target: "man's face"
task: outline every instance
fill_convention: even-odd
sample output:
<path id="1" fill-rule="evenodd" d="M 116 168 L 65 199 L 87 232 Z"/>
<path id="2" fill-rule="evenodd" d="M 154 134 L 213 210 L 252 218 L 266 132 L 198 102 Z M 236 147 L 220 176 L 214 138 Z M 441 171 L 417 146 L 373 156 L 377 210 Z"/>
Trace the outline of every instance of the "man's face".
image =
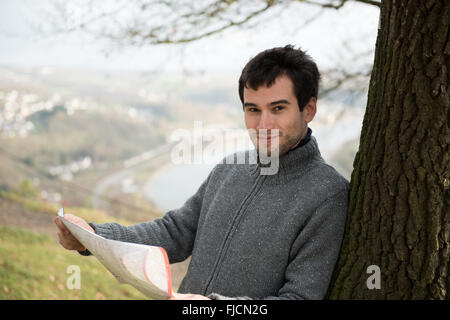
<path id="1" fill-rule="evenodd" d="M 259 153 L 263 151 L 270 157 L 270 150 L 277 150 L 280 156 L 299 144 L 300 140 L 306 136 L 307 130 L 307 125 L 314 117 L 316 110 L 316 99 L 312 97 L 302 112 L 300 111 L 296 97 L 294 93 L 292 81 L 286 76 L 279 76 L 270 87 L 262 86 L 255 90 L 245 87 L 244 90 L 244 110 L 246 127 L 249 130 L 252 141 Z"/>

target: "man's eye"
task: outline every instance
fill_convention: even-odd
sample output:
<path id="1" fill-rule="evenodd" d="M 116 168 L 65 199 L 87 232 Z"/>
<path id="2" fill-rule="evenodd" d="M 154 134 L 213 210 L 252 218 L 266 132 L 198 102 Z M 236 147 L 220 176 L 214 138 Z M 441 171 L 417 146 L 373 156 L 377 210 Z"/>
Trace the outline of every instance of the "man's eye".
<path id="1" fill-rule="evenodd" d="M 252 112 L 256 112 L 259 110 L 256 108 L 249 108 L 248 111 Z"/>
<path id="2" fill-rule="evenodd" d="M 273 109 L 275 111 L 279 111 L 285 108 L 282 106 L 277 106 Z"/>

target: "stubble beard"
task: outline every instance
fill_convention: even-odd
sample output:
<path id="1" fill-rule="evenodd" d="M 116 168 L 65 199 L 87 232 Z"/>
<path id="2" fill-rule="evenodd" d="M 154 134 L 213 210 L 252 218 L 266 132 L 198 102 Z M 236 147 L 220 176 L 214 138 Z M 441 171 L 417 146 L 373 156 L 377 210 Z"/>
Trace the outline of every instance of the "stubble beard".
<path id="1" fill-rule="evenodd" d="M 298 136 L 285 135 L 280 131 L 278 137 L 272 141 L 268 143 L 261 142 L 261 140 L 257 139 L 257 143 L 255 144 L 259 157 L 267 157 L 269 158 L 273 156 L 281 156 L 285 154 L 300 143 L 302 136 L 301 132 Z"/>

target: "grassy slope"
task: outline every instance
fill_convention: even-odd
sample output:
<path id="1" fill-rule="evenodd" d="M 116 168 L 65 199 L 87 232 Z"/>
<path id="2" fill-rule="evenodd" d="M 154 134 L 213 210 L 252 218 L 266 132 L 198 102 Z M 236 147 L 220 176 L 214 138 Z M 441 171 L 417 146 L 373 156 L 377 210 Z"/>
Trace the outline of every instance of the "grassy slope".
<path id="1" fill-rule="evenodd" d="M 65 250 L 49 235 L 40 234 L 26 229 L 1 226 L 0 231 L 0 299 L 141 299 L 146 298 L 133 288 L 127 285 L 120 285 L 99 261 L 93 257 L 83 257 L 75 252 Z M 72 290 L 67 288 L 66 283 L 71 274 L 65 273 L 70 265 L 79 265 L 81 272 L 81 288 Z"/>
<path id="2" fill-rule="evenodd" d="M 95 257 L 84 257 L 75 252 L 63 249 L 51 235 L 38 233 L 24 228 L 5 226 L 0 226 L 0 299 L 142 299 L 146 297 L 129 285 L 120 285 L 117 281 Z M 12 193 L 0 192 L 0 199 L 11 200 L 21 204 L 28 209 L 55 216 L 59 206 L 45 203 L 37 200 L 27 199 Z M 131 225 L 130 221 L 110 218 L 105 212 L 83 208 L 65 208 L 66 212 L 75 214 L 89 221 L 103 222 L 116 221 L 125 225 Z M 66 286 L 66 282 L 70 274 L 65 273 L 70 265 L 76 265 L 80 267 L 81 273 L 81 290 L 69 290 Z"/>

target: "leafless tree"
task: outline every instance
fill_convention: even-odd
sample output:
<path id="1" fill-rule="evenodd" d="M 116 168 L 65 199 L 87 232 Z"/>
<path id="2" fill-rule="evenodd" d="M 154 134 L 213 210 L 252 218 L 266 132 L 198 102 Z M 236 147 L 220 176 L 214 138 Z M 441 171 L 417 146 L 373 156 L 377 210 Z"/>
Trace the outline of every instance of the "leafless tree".
<path id="1" fill-rule="evenodd" d="M 310 1 L 306 0 L 209 0 L 196 1 L 186 0 L 111 0 L 101 1 L 87 0 L 75 2 L 69 2 L 62 0 L 53 0 L 51 8 L 48 12 L 50 25 L 47 25 L 47 31 L 56 32 L 63 32 L 82 31 L 100 38 L 108 39 L 123 45 L 144 46 L 159 44 L 171 44 L 191 42 L 222 32 L 228 29 L 249 24 L 268 11 L 287 6 L 293 2 L 300 2 L 306 4 L 318 6 L 325 9 L 339 9 L 351 0 Z M 376 6 L 380 6 L 380 2 L 367 0 L 352 0 L 358 2 Z"/>
<path id="2" fill-rule="evenodd" d="M 177 45 L 191 43 L 223 32 L 230 29 L 241 28 L 254 28 L 260 25 L 273 23 L 272 19 L 264 19 L 268 16 L 275 16 L 284 11 L 290 10 L 290 6 L 294 4 L 304 4 L 304 14 L 299 18 L 296 30 L 306 26 L 320 16 L 320 14 L 308 15 L 308 8 L 315 6 L 324 10 L 337 10 L 343 7 L 346 3 L 357 2 L 379 7 L 380 1 L 362 0 L 228 0 L 204 0 L 200 1 L 182 0 L 107 0 L 103 1 L 85 0 L 76 1 L 50 0 L 51 7 L 44 13 L 48 16 L 40 26 L 42 33 L 48 35 L 82 32 L 96 40 L 105 40 L 111 47 L 104 51 L 108 53 L 127 48 L 135 47 L 142 48 L 158 45 Z M 321 96 L 325 95 L 345 83 L 350 83 L 357 79 L 365 78 L 366 88 L 371 67 L 349 72 L 342 65 L 329 70 L 322 70 L 325 84 Z M 365 54 L 373 55 L 373 50 Z M 353 61 L 358 58 L 352 57 Z"/>

